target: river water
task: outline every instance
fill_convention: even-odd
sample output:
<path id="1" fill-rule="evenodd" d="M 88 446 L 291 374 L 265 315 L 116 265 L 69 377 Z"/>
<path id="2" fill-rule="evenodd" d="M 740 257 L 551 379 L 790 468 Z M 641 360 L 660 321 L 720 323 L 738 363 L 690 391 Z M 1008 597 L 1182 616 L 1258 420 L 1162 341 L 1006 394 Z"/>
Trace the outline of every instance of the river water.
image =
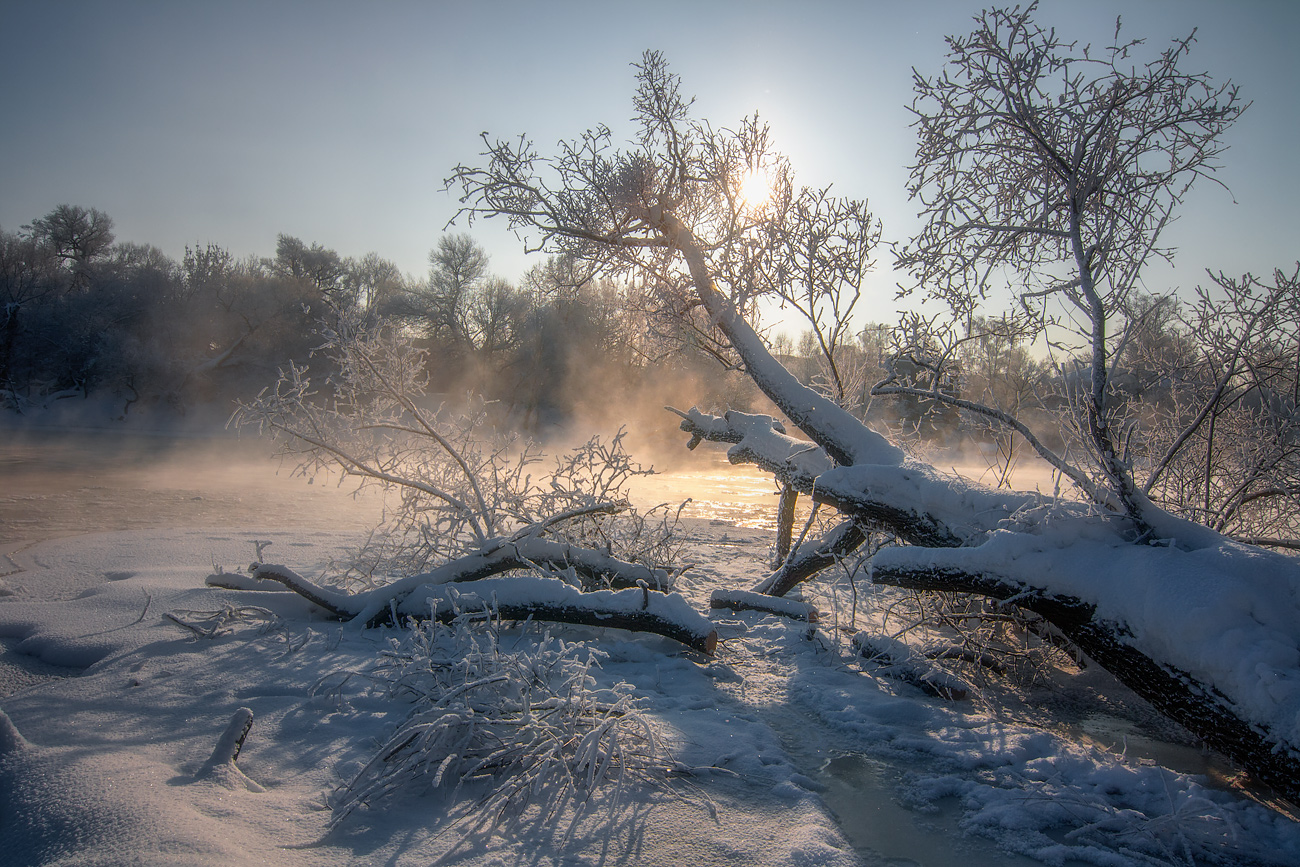
<path id="1" fill-rule="evenodd" d="M 374 491 L 356 493 L 356 483 L 320 475 L 311 483 L 296 472 L 293 464 L 273 459 L 269 443 L 255 438 L 191 437 L 98 431 L 32 431 L 0 429 L 0 553 L 30 542 L 80 533 L 207 526 L 247 526 L 265 523 L 294 527 L 327 524 L 342 520 L 356 527 L 377 521 L 382 502 Z M 719 454 L 702 452 L 685 454 L 672 469 L 636 480 L 633 497 L 639 507 L 688 500 L 683 516 L 717 519 L 739 526 L 772 529 L 777 498 L 772 478 L 749 467 L 733 467 Z"/>

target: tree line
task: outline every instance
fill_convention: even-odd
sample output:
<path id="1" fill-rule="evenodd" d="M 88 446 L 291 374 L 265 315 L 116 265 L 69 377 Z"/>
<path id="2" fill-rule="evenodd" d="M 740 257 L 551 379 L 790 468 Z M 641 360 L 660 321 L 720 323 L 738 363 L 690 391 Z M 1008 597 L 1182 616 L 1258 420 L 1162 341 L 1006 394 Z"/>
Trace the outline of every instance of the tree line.
<path id="1" fill-rule="evenodd" d="M 528 271 L 516 285 L 492 273 L 487 253 L 469 234 L 444 234 L 430 251 L 428 275 L 415 279 L 373 251 L 356 259 L 282 233 L 273 258 L 237 257 L 216 244 L 188 246 L 179 263 L 151 245 L 115 241 L 112 218 L 98 209 L 62 204 L 14 233 L 0 229 L 0 403 L 19 412 L 62 399 L 107 394 L 119 401 L 121 415 L 159 404 L 179 413 L 201 404 L 223 405 L 258 393 L 290 360 L 329 374 L 330 358 L 313 352 L 329 329 L 374 327 L 382 322 L 403 330 L 424 353 L 431 393 L 445 400 L 472 392 L 492 400 L 508 426 L 536 432 L 562 425 L 613 396 L 635 395 L 656 383 L 690 381 L 693 400 L 724 408 L 753 409 L 757 394 L 705 317 L 654 282 L 593 277 L 575 259 L 555 256 Z M 1134 488 L 1163 506 L 1241 538 L 1287 544 L 1300 537 L 1300 272 L 1276 271 L 1271 279 L 1217 274 L 1190 294 L 1119 293 L 1105 312 L 1111 328 L 1103 395 L 1119 458 L 1135 474 Z M 789 291 L 781 299 L 805 320 L 797 341 L 784 332 L 769 336 L 773 353 L 804 383 L 915 447 L 976 447 L 994 483 L 1006 487 L 1025 462 L 1082 450 L 1092 367 L 1087 343 L 1073 344 L 1024 311 L 985 315 L 955 303 L 938 312 L 907 311 L 896 324 L 853 324 L 859 278 L 822 297 Z M 866 218 L 871 243 L 879 235 Z"/>
<path id="2" fill-rule="evenodd" d="M 648 368 L 698 368 L 698 358 L 668 351 L 681 344 L 661 328 L 635 285 L 583 278 L 559 260 L 544 261 L 515 284 L 491 273 L 489 255 L 468 234 L 445 234 L 429 254 L 430 271 L 423 279 L 402 274 L 394 263 L 373 252 L 354 258 L 282 233 L 273 257 L 238 257 L 217 244 L 196 244 L 177 262 L 152 245 L 115 241 L 112 218 L 99 209 L 64 204 L 15 231 L 0 230 L 0 405 L 19 412 L 68 398 L 110 395 L 120 402 L 120 415 L 159 405 L 180 413 L 203 404 L 226 405 L 258 393 L 290 360 L 328 374 L 329 358 L 312 352 L 332 330 L 387 326 L 402 329 L 424 353 L 432 393 L 453 398 L 473 391 L 495 401 L 510 425 L 534 431 L 565 423 L 587 401 L 590 381 L 640 388 Z"/>

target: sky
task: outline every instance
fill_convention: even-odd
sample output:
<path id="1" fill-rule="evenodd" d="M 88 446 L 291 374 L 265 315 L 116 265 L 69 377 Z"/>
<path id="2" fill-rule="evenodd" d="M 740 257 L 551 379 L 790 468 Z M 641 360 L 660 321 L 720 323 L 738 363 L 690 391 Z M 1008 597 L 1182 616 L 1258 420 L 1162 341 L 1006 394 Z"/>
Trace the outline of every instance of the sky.
<path id="1" fill-rule="evenodd" d="M 799 182 L 869 201 L 889 241 L 904 242 L 919 225 L 904 188 L 915 143 L 908 116 L 913 68 L 928 75 L 942 70 L 945 35 L 969 33 L 979 0 L 746 2 L 505 2 L 91 2 L 0 0 L 0 228 L 12 232 L 62 203 L 100 208 L 114 219 L 118 240 L 152 244 L 178 259 L 187 245 L 217 243 L 237 255 L 272 255 L 280 232 L 357 257 L 374 250 L 413 276 L 427 273 L 427 255 L 458 208 L 442 182 L 458 163 L 476 163 L 485 131 L 502 138 L 527 133 L 544 153 L 600 122 L 629 135 L 634 63 L 646 49 L 660 49 L 696 99 L 697 114 L 724 128 L 756 111 L 771 125 L 777 144 L 792 160 Z M 1201 183 L 1166 238 L 1180 249 L 1177 268 L 1147 271 L 1152 292 L 1203 282 L 1205 269 L 1266 273 L 1300 259 L 1300 162 L 1293 158 L 1300 131 L 1299 3 L 1288 0 L 1043 0 L 1036 18 L 1069 39 L 1105 45 L 1121 12 L 1126 33 L 1160 46 L 1199 27 L 1189 66 L 1235 82 L 1253 105 L 1231 131 L 1220 177 L 1230 190 Z M 489 220 L 467 228 L 491 253 L 494 271 L 513 281 L 536 262 L 502 226 Z M 895 273 L 883 247 L 866 301 L 869 319 L 893 320 Z"/>

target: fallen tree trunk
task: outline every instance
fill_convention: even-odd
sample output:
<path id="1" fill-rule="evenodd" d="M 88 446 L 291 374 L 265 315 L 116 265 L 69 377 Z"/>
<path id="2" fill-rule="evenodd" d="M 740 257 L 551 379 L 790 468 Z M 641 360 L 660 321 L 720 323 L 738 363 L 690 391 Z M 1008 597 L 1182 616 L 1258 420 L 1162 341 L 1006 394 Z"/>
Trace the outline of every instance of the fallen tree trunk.
<path id="1" fill-rule="evenodd" d="M 366 593 L 348 594 L 325 588 L 283 565 L 255 563 L 249 567 L 253 578 L 277 582 L 341 619 L 374 627 L 399 622 L 406 618 L 448 621 L 464 613 L 486 611 L 505 620 L 536 620 L 623 629 L 662 635 L 710 656 L 716 647 L 717 633 L 708 618 L 691 608 L 679 594 L 652 590 L 647 583 L 632 589 L 584 592 L 558 579 L 536 575 L 485 577 L 514 569 L 536 567 L 501 557 L 470 555 L 424 575 L 412 577 Z M 598 552 L 586 551 L 594 559 L 609 560 Z M 485 560 L 496 571 L 486 572 Z"/>
<path id="2" fill-rule="evenodd" d="M 398 603 L 416 589 L 424 586 L 474 581 L 511 571 L 541 568 L 562 572 L 571 570 L 587 587 L 631 588 L 644 584 L 655 590 L 668 591 L 672 581 L 666 570 L 624 561 L 605 553 L 550 539 L 526 538 L 519 540 L 498 540 L 481 549 L 426 572 L 408 576 L 365 593 L 349 595 L 322 587 L 284 567 L 260 563 L 250 564 L 249 573 L 255 577 L 277 581 L 340 617 L 355 617 L 363 611 L 372 616 L 388 609 L 395 599 Z"/>
<path id="3" fill-rule="evenodd" d="M 1098 617 L 1097 606 L 1074 595 L 1047 591 L 1045 584 L 1070 562 L 1130 572 L 1134 595 L 1140 593 L 1144 570 L 1180 554 L 1200 555 L 1196 568 L 1213 574 L 1227 540 L 1205 528 L 1167 516 L 1161 527 L 1176 544 L 1163 548 L 1128 544 L 1093 507 L 1078 503 L 1055 503 L 1037 495 L 981 490 L 955 478 L 946 496 L 934 489 L 945 481 L 931 470 L 906 479 L 907 467 L 833 467 L 820 450 L 785 435 L 776 420 L 732 412 L 718 418 L 693 410 L 682 414 L 681 427 L 695 439 L 732 443 L 728 458 L 735 463 L 751 463 L 773 472 L 782 482 L 824 504 L 831 505 L 850 518 L 819 541 L 809 543 L 755 589 L 779 596 L 855 550 L 867 539 L 863 527 L 887 529 L 914 545 L 883 550 L 873 559 L 872 582 L 918 590 L 967 592 L 1013 603 L 1042 616 L 1093 661 L 1169 717 L 1288 798 L 1300 800 L 1300 754 L 1293 734 L 1263 719 L 1206 674 L 1139 650 L 1128 633 L 1134 626 L 1122 619 Z M 1056 551 L 1017 579 L 997 578 L 993 569 L 963 569 L 961 563 L 979 563 L 981 544 L 991 539 L 1033 542 Z M 1279 555 L 1266 554 L 1266 566 L 1277 572 L 1278 583 L 1300 582 L 1300 569 Z M 933 502 L 932 515 L 880 502 L 889 495 L 903 502 Z M 948 517 L 962 507 L 979 510 L 964 527 Z M 1230 585 L 1228 563 L 1219 561 L 1223 582 Z M 1208 636 L 1185 635 L 1186 644 L 1193 646 Z M 1289 598 L 1279 598 L 1279 610 L 1295 609 Z M 986 527 L 992 515 L 1004 528 Z M 1150 563 L 1122 566 L 1134 557 Z M 1295 670 L 1284 672 L 1287 682 L 1296 680 Z"/>
<path id="4" fill-rule="evenodd" d="M 813 606 L 803 602 L 752 591 L 736 590 L 714 590 L 710 598 L 710 608 L 737 611 L 754 611 L 771 614 L 809 623 L 818 623 L 819 613 Z"/>
<path id="5" fill-rule="evenodd" d="M 995 575 L 948 568 L 913 568 L 876 565 L 871 573 L 873 583 L 915 590 L 970 593 L 1010 602 L 1042 616 L 1094 662 L 1105 668 L 1166 716 L 1177 721 L 1212 748 L 1234 759 L 1261 781 L 1292 800 L 1300 798 L 1300 757 L 1279 743 L 1278 734 L 1263 726 L 1244 724 L 1232 701 L 1215 688 L 1172 666 L 1159 663 L 1127 644 L 1121 626 L 1098 621 L 1096 607 L 1073 597 L 1053 595 Z"/>
<path id="6" fill-rule="evenodd" d="M 717 645 L 717 633 L 711 621 L 691 607 L 679 594 L 665 594 L 645 588 L 583 592 L 557 579 L 534 576 L 510 576 L 483 580 L 467 586 L 429 586 L 410 596 L 397 613 L 407 615 L 422 610 L 439 621 L 448 622 L 463 614 L 481 611 L 490 616 L 513 620 L 539 620 L 652 633 L 675 640 L 701 653 L 712 655 Z"/>

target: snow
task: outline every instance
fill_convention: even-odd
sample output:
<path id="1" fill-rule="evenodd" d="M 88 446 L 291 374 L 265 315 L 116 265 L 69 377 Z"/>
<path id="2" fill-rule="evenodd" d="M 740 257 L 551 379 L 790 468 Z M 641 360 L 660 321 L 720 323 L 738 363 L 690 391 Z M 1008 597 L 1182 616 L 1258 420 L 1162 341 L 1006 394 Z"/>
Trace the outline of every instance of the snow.
<path id="1" fill-rule="evenodd" d="M 819 612 L 812 606 L 799 600 L 785 597 L 776 597 L 752 591 L 731 589 L 733 590 L 715 590 L 710 597 L 710 608 L 729 608 L 736 611 L 755 610 L 772 612 L 797 620 L 808 622 L 817 622 Z"/>
<path id="2" fill-rule="evenodd" d="M 560 579 L 526 575 L 518 575 L 478 580 L 457 585 L 433 585 L 407 597 L 398 610 L 405 613 L 425 612 L 431 609 L 437 613 L 457 607 L 466 611 L 480 609 L 496 604 L 503 606 L 544 605 L 589 610 L 601 613 L 638 614 L 645 612 L 678 626 L 685 631 L 706 635 L 714 629 L 712 623 L 678 593 L 662 593 L 631 589 L 618 591 L 604 590 L 585 593 Z"/>
<path id="3" fill-rule="evenodd" d="M 475 835 L 460 845 L 440 822 L 448 804 L 417 789 L 394 801 L 358 809 L 330 833 L 328 801 L 405 719 L 409 706 L 384 692 L 371 666 L 403 631 L 342 626 L 293 593 L 244 593 L 205 585 L 217 565 L 236 572 L 254 556 L 253 539 L 270 540 L 291 569 L 310 576 L 352 539 L 333 530 L 253 530 L 166 530 L 101 533 L 46 541 L 11 555 L 18 570 L 1 579 L 11 594 L 0 598 L 0 635 L 9 649 L 80 672 L 17 687 L 0 704 L 12 726 L 0 718 L 0 848 L 9 864 L 429 864 L 552 864 L 847 865 L 910 860 L 967 866 L 1032 863 L 1151 864 L 1222 858 L 1224 863 L 1300 864 L 1300 828 L 1286 818 L 1198 776 L 1111 753 L 1007 717 L 994 703 L 937 701 L 898 681 L 876 676 L 832 623 L 819 627 L 761 613 L 715 611 L 711 617 L 723 639 L 712 661 L 660 637 L 584 627 L 557 627 L 566 640 L 589 641 L 609 656 L 594 674 L 602 687 L 626 682 L 678 762 L 695 769 L 678 796 L 630 789 L 612 810 L 587 816 L 565 841 L 563 823 L 515 822 L 508 833 Z M 1252 701 L 1280 705 L 1293 700 L 1285 650 L 1299 621 L 1276 606 L 1294 592 L 1294 574 L 1246 549 L 1182 552 L 1189 597 L 1201 592 L 1197 562 L 1273 577 L 1269 593 L 1223 592 L 1212 603 L 1244 633 L 1214 641 L 1232 667 L 1272 665 L 1280 676 Z M 699 564 L 679 582 L 684 610 L 704 612 L 713 589 L 744 590 L 760 577 L 770 535 L 698 519 L 689 523 L 687 560 Z M 231 723 L 247 708 L 254 720 L 236 764 L 209 762 Z M 1030 571 L 1036 557 L 1062 559 L 1045 549 L 985 552 Z M 524 649 L 539 638 L 540 626 L 507 629 L 502 645 Z M 1135 559 L 1104 579 L 1128 587 L 1147 565 Z M 1278 633 L 1277 648 L 1251 648 L 1260 628 Z M 1174 616 L 1215 620 L 1189 599 Z M 1088 565 L 1080 562 L 1061 590 L 1088 579 Z M 167 613 L 211 631 L 206 639 L 166 617 Z M 821 611 L 834 610 L 830 599 L 809 599 Z M 851 776 L 870 767 L 870 788 Z M 503 577 L 494 592 L 515 592 Z"/>
<path id="4" fill-rule="evenodd" d="M 1133 647 L 1216 687 L 1243 716 L 1265 728 L 1273 738 L 1300 745 L 1300 562 L 1290 557 L 1240 545 L 1213 534 L 1186 534 L 1184 540 L 1198 545 L 1187 550 L 1172 544 L 1166 547 L 1127 545 L 1091 522 L 1063 519 L 1036 533 L 996 530 L 978 547 L 954 549 L 895 548 L 880 552 L 874 565 L 906 568 L 957 567 L 1001 578 L 1015 586 L 1040 588 L 1049 593 L 1073 596 L 1096 606 L 1100 620 L 1121 625 Z"/>
<path id="5" fill-rule="evenodd" d="M 920 462 L 909 460 L 898 466 L 859 465 L 833 468 L 817 477 L 817 490 L 848 501 L 867 498 L 876 503 L 906 504 L 919 516 L 928 516 L 956 534 L 959 539 L 972 538 L 991 530 L 1017 513 L 1040 506 L 1046 498 L 1039 494 L 993 489 L 973 484 L 953 475 L 942 474 Z"/>
<path id="6" fill-rule="evenodd" d="M 769 416 L 730 410 L 717 417 L 693 408 L 683 415 L 698 434 L 734 443 L 726 452 L 733 463 L 753 463 L 768 469 L 780 469 L 813 482 L 817 492 L 839 502 L 868 504 L 893 509 L 904 503 L 915 515 L 918 525 L 929 525 L 940 535 L 958 541 L 973 539 L 997 528 L 1017 515 L 1050 503 L 1061 509 L 1071 508 L 1044 494 L 991 489 L 910 459 L 875 463 L 868 461 L 836 467 L 824 450 L 809 442 L 785 434 L 783 424 Z M 1086 507 L 1071 504 L 1075 513 L 1091 511 Z M 870 454 L 871 459 L 896 457 L 891 453 L 884 455 Z M 860 425 L 868 439 L 878 436 Z"/>
<path id="7" fill-rule="evenodd" d="M 846 451 L 847 464 L 896 465 L 904 460 L 904 452 L 834 402 L 799 382 L 768 350 L 764 342 L 743 317 L 716 291 L 701 290 L 700 295 L 710 313 L 720 321 L 729 341 L 744 360 L 746 373 L 763 392 L 770 396 L 780 395 L 781 400 L 776 401 L 787 417 L 804 419 L 808 430 L 819 443 L 832 442 L 840 444 Z"/>

